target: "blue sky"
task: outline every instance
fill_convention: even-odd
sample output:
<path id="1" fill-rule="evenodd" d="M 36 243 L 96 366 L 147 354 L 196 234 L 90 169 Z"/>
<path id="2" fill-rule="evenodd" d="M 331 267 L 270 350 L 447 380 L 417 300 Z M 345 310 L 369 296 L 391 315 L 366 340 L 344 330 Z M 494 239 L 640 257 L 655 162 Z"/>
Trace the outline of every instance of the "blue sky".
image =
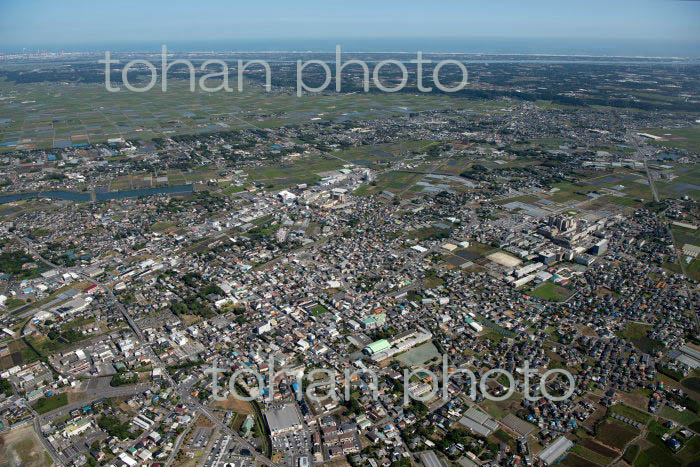
<path id="1" fill-rule="evenodd" d="M 330 0 L 207 1 L 153 0 L 122 0 L 111 2 L 100 0 L 0 0 L 0 49 L 57 45 L 100 44 L 152 41 L 243 40 L 286 38 L 413 38 L 420 37 L 477 38 L 628 39 L 685 41 L 700 43 L 700 1 L 658 0 L 489 0 L 485 1 L 451 0 L 435 1 L 355 0 L 351 2 Z"/>

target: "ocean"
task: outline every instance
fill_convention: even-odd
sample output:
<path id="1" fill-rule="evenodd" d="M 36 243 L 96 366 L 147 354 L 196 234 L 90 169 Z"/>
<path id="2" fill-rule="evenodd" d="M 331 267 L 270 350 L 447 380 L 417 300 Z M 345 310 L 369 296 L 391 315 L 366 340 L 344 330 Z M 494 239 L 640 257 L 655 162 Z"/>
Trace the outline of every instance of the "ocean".
<path id="1" fill-rule="evenodd" d="M 178 52 L 208 51 L 215 52 L 265 52 L 284 51 L 333 52 L 336 45 L 341 45 L 344 52 L 405 52 L 446 53 L 521 54 L 611 56 L 638 57 L 681 57 L 700 58 L 700 44 L 696 41 L 664 40 L 641 39 L 637 40 L 580 39 L 482 38 L 351 38 L 323 39 L 240 39 L 204 41 L 161 40 L 163 41 L 83 44 L 55 44 L 31 47 L 45 51 L 88 52 L 159 52 L 162 45 L 167 44 L 169 51 Z M 15 50 L 7 50 L 4 52 L 22 52 Z"/>

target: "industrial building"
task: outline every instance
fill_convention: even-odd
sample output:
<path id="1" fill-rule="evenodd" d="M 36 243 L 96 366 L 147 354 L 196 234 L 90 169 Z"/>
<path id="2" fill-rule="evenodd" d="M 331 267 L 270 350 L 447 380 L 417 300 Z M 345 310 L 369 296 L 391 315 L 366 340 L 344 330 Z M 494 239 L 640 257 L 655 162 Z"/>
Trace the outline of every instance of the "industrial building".
<path id="1" fill-rule="evenodd" d="M 293 404 L 287 404 L 280 407 L 267 410 L 264 414 L 270 430 L 271 436 L 275 436 L 289 432 L 301 430 L 303 427 L 298 411 Z"/>

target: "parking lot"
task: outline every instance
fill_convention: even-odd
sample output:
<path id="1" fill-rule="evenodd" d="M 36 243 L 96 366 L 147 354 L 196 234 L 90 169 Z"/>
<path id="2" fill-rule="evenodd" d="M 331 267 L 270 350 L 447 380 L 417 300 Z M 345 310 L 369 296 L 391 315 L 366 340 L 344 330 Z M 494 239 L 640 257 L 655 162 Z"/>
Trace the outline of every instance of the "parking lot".
<path id="1" fill-rule="evenodd" d="M 280 452 L 284 454 L 283 464 L 292 467 L 296 467 L 300 457 L 310 457 L 310 436 L 307 430 L 300 430 L 279 435 L 272 438 L 273 451 Z"/>
<path id="2" fill-rule="evenodd" d="M 250 451 L 236 443 L 230 436 L 225 435 L 218 438 L 214 443 L 211 450 L 204 463 L 205 467 L 227 466 L 228 467 L 251 467 L 257 464 L 253 461 Z"/>
<path id="3" fill-rule="evenodd" d="M 191 444 L 191 449 L 203 449 L 208 443 L 213 432 L 212 428 L 198 427 L 193 437 Z"/>

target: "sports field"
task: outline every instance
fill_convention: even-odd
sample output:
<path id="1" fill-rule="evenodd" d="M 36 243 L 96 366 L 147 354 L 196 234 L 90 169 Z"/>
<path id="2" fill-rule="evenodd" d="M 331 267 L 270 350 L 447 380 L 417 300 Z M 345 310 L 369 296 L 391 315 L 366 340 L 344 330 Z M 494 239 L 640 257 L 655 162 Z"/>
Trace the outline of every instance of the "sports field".
<path id="1" fill-rule="evenodd" d="M 423 365 L 432 360 L 441 356 L 438 350 L 432 342 L 427 342 L 408 351 L 396 357 L 396 360 L 410 367 L 419 366 Z"/>

